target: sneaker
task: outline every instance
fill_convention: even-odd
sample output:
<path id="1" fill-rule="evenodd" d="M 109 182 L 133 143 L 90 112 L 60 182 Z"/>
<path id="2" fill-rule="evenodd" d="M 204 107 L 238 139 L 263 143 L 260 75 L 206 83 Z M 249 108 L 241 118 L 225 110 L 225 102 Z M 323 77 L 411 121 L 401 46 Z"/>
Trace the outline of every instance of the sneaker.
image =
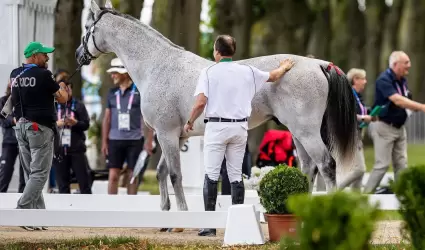
<path id="1" fill-rule="evenodd" d="M 44 227 L 34 227 L 34 231 L 35 230 L 43 231 L 44 229 L 44 231 L 49 229 L 47 228 L 49 227 L 42 226 Z"/>
<path id="2" fill-rule="evenodd" d="M 34 227 L 30 226 L 21 226 L 19 227 L 28 231 L 33 231 L 36 229 Z"/>

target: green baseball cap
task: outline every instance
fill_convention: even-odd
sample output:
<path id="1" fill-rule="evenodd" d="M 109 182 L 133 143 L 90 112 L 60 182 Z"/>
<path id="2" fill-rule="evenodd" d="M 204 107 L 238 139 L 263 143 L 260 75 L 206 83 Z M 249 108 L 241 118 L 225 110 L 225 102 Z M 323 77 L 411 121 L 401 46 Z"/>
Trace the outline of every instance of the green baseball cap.
<path id="1" fill-rule="evenodd" d="M 25 58 L 28 58 L 34 54 L 39 53 L 51 53 L 55 51 L 55 48 L 53 47 L 47 47 L 42 44 L 39 42 L 30 42 L 26 47 L 24 51 L 24 54 Z"/>

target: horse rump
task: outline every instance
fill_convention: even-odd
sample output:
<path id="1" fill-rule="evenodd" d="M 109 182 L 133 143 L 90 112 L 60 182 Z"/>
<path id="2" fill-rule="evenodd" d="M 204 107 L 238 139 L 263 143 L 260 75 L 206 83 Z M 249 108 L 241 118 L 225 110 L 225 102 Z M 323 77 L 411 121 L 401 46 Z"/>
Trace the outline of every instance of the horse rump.
<path id="1" fill-rule="evenodd" d="M 325 68 L 322 64 L 320 67 L 327 78 L 329 84 L 329 88 L 327 101 L 327 105 L 321 127 L 321 136 L 324 142 L 334 157 L 344 166 L 351 166 L 353 162 L 356 151 L 357 139 L 357 129 L 356 106 L 354 96 L 352 92 L 352 88 L 344 72 L 336 66 L 331 63 Z"/>

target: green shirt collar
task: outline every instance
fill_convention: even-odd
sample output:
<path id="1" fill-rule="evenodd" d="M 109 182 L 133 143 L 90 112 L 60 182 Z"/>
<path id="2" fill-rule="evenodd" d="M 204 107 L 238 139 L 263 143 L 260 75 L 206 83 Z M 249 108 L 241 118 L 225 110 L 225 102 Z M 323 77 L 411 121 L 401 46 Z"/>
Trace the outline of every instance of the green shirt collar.
<path id="1" fill-rule="evenodd" d="M 232 62 L 232 58 L 223 58 L 218 62 Z"/>

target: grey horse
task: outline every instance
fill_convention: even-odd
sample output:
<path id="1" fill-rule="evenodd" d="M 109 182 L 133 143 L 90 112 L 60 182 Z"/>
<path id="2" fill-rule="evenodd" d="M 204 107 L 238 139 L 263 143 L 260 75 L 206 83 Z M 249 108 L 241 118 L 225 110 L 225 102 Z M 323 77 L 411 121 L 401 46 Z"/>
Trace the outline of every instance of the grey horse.
<path id="1" fill-rule="evenodd" d="M 110 8 L 101 8 L 92 0 L 88 19 L 85 26 L 86 32 L 82 39 L 82 43 L 76 51 L 76 58 L 79 64 L 87 65 L 103 53 L 114 52 L 123 62 L 141 92 L 141 109 L 146 125 L 154 129 L 163 152 L 157 168 L 157 178 L 159 182 L 161 199 L 160 207 L 164 211 L 171 209 L 166 179 L 169 174 L 175 193 L 178 210 L 183 211 L 188 210 L 182 185 L 182 178 L 180 162 L 180 147 L 191 136 L 203 136 L 205 127 L 202 115 L 194 125 L 194 130 L 188 133 L 184 132 L 183 128 L 188 118 L 195 99 L 194 94 L 200 70 L 215 63 L 207 60 L 176 45 L 149 26 L 130 16 L 118 12 Z M 237 61 L 238 63 L 251 65 L 267 72 L 277 67 L 280 60 L 291 57 L 295 62 L 294 67 L 276 84 L 267 84 L 255 94 L 252 104 L 252 114 L 249 120 L 249 130 L 272 119 L 287 126 L 293 135 L 303 172 L 309 176 L 311 190 L 315 176 L 319 170 L 326 184 L 327 191 L 335 189 L 337 178 L 351 168 L 355 150 L 357 131 L 355 100 L 345 74 L 336 66 L 329 62 L 295 55 L 278 54 Z"/>

